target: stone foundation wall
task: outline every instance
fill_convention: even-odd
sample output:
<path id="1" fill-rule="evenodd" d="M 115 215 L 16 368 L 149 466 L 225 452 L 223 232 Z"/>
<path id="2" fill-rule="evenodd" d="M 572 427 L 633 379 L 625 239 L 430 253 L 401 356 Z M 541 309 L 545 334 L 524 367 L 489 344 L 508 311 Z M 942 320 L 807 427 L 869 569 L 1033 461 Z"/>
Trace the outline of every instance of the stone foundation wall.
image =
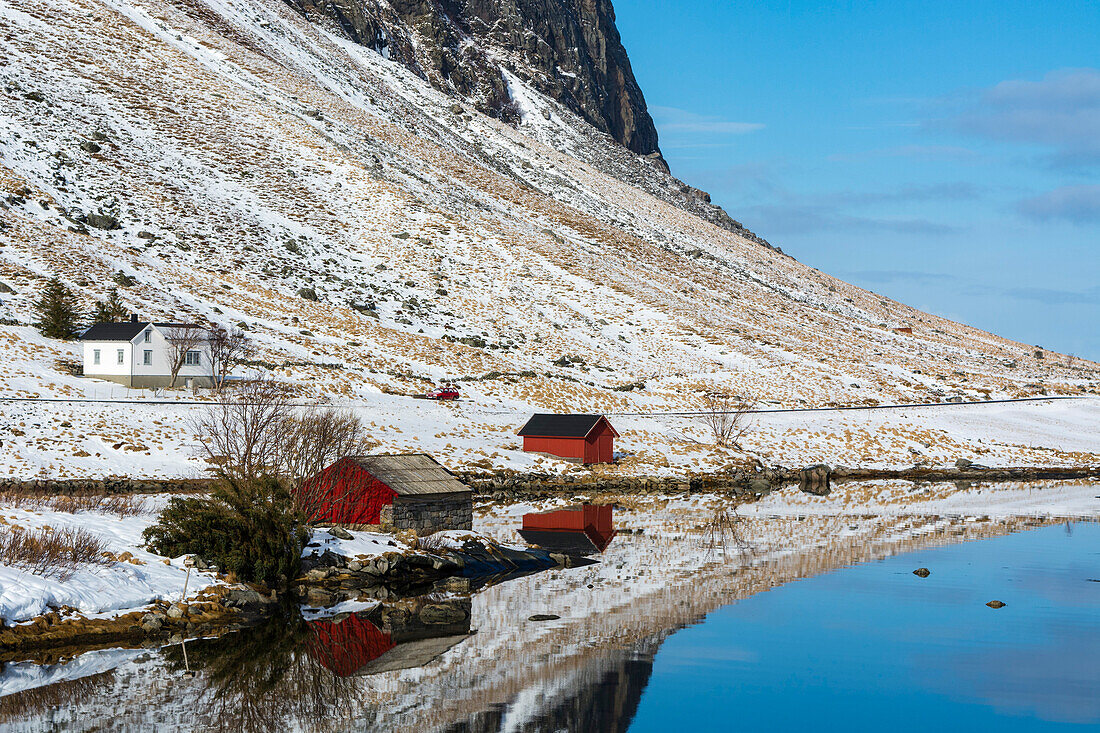
<path id="1" fill-rule="evenodd" d="M 409 497 L 398 497 L 391 506 L 384 509 L 382 519 L 386 523 L 386 509 L 390 509 L 392 526 L 399 530 L 414 530 L 418 532 L 431 532 L 441 530 L 472 530 L 472 497 L 468 494 L 460 497 L 417 501 Z"/>
<path id="2" fill-rule="evenodd" d="M 88 377 L 111 382 L 135 389 L 168 389 L 172 381 L 170 376 L 152 375 L 138 375 L 84 374 Z M 179 390 L 185 390 L 189 381 L 193 388 L 211 389 L 214 385 L 214 379 L 209 376 L 187 376 L 181 375 L 176 378 L 175 388 Z"/>

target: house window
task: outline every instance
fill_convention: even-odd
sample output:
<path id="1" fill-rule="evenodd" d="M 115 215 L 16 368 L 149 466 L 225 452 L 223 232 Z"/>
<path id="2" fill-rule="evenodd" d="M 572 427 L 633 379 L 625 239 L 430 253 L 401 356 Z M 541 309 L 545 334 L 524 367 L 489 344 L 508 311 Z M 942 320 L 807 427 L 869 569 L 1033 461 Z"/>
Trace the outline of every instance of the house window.
<path id="1" fill-rule="evenodd" d="M 101 349 L 93 349 L 93 364 L 98 366 L 101 362 Z"/>
<path id="2" fill-rule="evenodd" d="M 148 343 L 149 342 L 151 341 L 151 337 L 152 331 L 147 329 L 144 333 L 144 342 Z"/>
<path id="3" fill-rule="evenodd" d="M 125 350 L 121 349 L 117 349 L 117 364 L 121 365 L 125 363 Z"/>
<path id="4" fill-rule="evenodd" d="M 201 352 L 197 351 L 187 351 L 185 358 L 185 364 L 189 366 L 198 366 L 201 362 Z"/>
<path id="5" fill-rule="evenodd" d="M 152 356 L 153 352 L 150 350 L 144 350 L 143 355 L 143 363 L 146 367 L 152 365 Z"/>

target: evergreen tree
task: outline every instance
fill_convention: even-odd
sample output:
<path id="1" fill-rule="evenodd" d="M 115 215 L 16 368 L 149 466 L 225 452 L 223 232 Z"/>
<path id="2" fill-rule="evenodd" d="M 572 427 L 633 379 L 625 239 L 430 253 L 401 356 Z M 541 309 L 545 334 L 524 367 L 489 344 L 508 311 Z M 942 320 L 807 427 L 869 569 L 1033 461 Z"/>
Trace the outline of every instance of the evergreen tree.
<path id="1" fill-rule="evenodd" d="M 128 311 L 119 298 L 117 287 L 112 287 L 108 292 L 108 297 L 107 302 L 97 301 L 93 314 L 92 319 L 94 323 L 113 322 L 125 321 L 128 315 Z"/>
<path id="2" fill-rule="evenodd" d="M 81 316 L 77 296 L 54 275 L 46 284 L 39 299 L 34 305 L 38 319 L 35 324 L 43 335 L 52 338 L 67 340 L 75 338 L 80 332 L 79 323 Z"/>

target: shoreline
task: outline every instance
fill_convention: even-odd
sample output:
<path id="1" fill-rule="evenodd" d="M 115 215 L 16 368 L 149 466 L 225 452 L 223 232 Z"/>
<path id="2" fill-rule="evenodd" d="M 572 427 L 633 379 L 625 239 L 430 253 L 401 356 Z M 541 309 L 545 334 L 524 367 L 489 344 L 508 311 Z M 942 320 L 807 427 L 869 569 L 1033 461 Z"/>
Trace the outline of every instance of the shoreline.
<path id="1" fill-rule="evenodd" d="M 524 472 L 511 469 L 457 470 L 452 473 L 472 488 L 477 498 L 499 498 L 500 493 L 525 493 L 535 498 L 586 489 L 632 493 L 760 493 L 753 488 L 753 481 L 766 480 L 772 489 L 799 483 L 802 469 L 776 466 L 757 471 L 738 470 L 680 474 L 672 476 L 610 476 L 594 472 L 583 475 Z M 839 465 L 829 469 L 829 480 L 839 483 L 902 480 L 919 483 L 964 481 L 977 483 L 1058 480 L 1100 479 L 1100 465 L 1068 466 L 1027 466 L 968 468 L 855 468 Z M 0 479 L 0 491 L 69 495 L 83 493 L 132 494 L 176 494 L 205 493 L 216 482 L 215 478 L 134 478 L 106 477 L 81 479 Z"/>

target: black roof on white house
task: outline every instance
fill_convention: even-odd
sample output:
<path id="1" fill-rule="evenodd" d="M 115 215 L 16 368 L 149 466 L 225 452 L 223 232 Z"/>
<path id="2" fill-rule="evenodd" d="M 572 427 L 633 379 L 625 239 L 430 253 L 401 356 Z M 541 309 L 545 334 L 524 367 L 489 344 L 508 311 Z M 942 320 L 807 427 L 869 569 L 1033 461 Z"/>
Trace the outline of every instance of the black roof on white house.
<path id="1" fill-rule="evenodd" d="M 126 322 L 95 323 L 80 335 L 80 340 L 103 341 L 131 341 L 146 329 L 151 324 L 147 322 L 140 322 L 128 321 Z"/>
<path id="2" fill-rule="evenodd" d="M 518 433 L 519 436 L 556 437 L 567 437 L 582 438 L 586 437 L 598 426 L 601 421 L 607 422 L 613 433 L 618 434 L 603 415 L 593 414 L 534 414 Z"/>
<path id="3" fill-rule="evenodd" d="M 131 341 L 151 325 L 161 329 L 170 328 L 190 327 L 195 324 L 171 323 L 159 323 L 143 322 L 131 320 L 123 322 L 104 322 L 93 324 L 80 335 L 80 340 L 99 341 Z"/>

